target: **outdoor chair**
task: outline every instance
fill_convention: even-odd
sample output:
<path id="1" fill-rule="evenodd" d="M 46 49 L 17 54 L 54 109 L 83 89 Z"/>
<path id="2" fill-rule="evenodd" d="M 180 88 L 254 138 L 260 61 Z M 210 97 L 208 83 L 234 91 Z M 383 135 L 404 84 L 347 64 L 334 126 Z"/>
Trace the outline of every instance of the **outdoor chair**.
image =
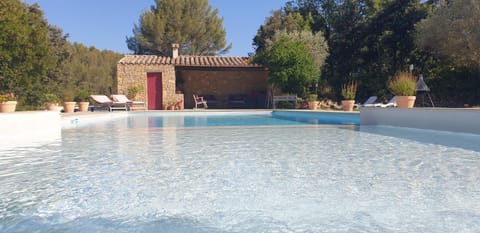
<path id="1" fill-rule="evenodd" d="M 355 108 L 364 107 L 368 105 L 374 104 L 377 99 L 377 96 L 371 96 L 362 104 L 355 104 L 354 106 Z"/>
<path id="2" fill-rule="evenodd" d="M 126 102 L 117 102 L 113 101 L 105 95 L 91 95 L 90 97 L 95 101 L 97 105 L 96 107 L 103 107 L 107 108 L 110 112 L 114 110 L 123 110 L 128 111 L 128 107 Z"/>
<path id="3" fill-rule="evenodd" d="M 126 103 L 127 105 L 128 110 L 141 109 L 146 110 L 146 107 L 145 102 L 141 101 L 132 101 L 128 99 L 125 95 L 117 94 L 115 95 L 111 95 L 111 99 L 112 98 L 114 102 L 119 103 Z"/>
<path id="4" fill-rule="evenodd" d="M 195 103 L 195 109 L 197 109 L 199 105 L 203 105 L 203 108 L 206 109 L 208 108 L 207 102 L 204 98 L 194 94 L 193 96 Z"/>

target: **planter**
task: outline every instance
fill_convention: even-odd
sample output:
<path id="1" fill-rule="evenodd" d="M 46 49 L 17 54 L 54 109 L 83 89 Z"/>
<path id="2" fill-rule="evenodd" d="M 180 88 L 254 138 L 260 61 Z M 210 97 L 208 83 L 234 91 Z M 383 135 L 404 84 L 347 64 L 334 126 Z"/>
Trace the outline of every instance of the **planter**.
<path id="1" fill-rule="evenodd" d="M 56 103 L 46 103 L 45 105 L 45 109 L 49 111 L 57 111 L 58 104 Z"/>
<path id="2" fill-rule="evenodd" d="M 175 105 L 171 105 L 166 108 L 169 110 L 175 110 Z"/>
<path id="3" fill-rule="evenodd" d="M 63 105 L 64 113 L 73 113 L 75 108 L 76 102 L 64 102 Z"/>
<path id="4" fill-rule="evenodd" d="M 402 108 L 413 108 L 416 98 L 416 96 L 396 96 L 397 107 Z"/>
<path id="5" fill-rule="evenodd" d="M 88 110 L 89 102 L 79 102 L 79 111 L 82 112 L 88 112 Z"/>
<path id="6" fill-rule="evenodd" d="M 353 111 L 354 106 L 355 102 L 355 100 L 342 100 L 342 109 L 345 111 Z"/>
<path id="7" fill-rule="evenodd" d="M 17 101 L 6 101 L 8 102 L 4 102 L 0 103 L 0 112 L 8 113 L 9 112 L 15 112 L 16 107 L 17 103 Z"/>
<path id="8" fill-rule="evenodd" d="M 308 106 L 310 110 L 317 110 L 318 106 L 318 103 L 320 102 L 316 101 L 310 101 L 309 103 L 308 101 Z"/>

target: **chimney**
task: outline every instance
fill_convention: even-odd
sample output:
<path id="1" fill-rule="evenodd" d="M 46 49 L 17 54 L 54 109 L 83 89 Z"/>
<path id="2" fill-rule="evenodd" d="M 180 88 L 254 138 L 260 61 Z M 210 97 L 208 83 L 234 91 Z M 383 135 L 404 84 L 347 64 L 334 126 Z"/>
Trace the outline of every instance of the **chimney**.
<path id="1" fill-rule="evenodd" d="M 177 43 L 173 44 L 172 45 L 172 58 L 174 59 L 178 57 L 178 54 L 179 44 L 175 44 Z"/>

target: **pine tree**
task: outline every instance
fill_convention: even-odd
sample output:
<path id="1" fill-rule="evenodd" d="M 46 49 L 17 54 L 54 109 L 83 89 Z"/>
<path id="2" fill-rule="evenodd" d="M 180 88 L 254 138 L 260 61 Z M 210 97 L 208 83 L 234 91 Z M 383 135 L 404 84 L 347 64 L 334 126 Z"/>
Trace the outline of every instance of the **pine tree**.
<path id="1" fill-rule="evenodd" d="M 136 54 L 147 54 L 170 55 L 172 50 L 172 44 L 177 42 L 180 46 L 179 53 L 191 55 L 212 55 L 226 53 L 232 46 L 226 46 L 226 32 L 223 27 L 223 18 L 218 18 L 218 9 L 213 10 L 207 0 L 155 0 L 156 5 L 151 7 L 149 11 L 145 11 L 140 17 L 139 24 L 134 26 L 133 32 L 133 36 L 127 38 L 127 47 Z"/>

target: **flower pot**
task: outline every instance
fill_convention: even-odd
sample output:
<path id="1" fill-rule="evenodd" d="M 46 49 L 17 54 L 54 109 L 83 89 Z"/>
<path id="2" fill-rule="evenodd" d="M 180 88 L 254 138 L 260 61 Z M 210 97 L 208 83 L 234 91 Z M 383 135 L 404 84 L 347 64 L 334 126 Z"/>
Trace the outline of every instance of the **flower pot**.
<path id="1" fill-rule="evenodd" d="M 8 102 L 4 102 L 0 103 L 0 112 L 8 113 L 9 112 L 15 112 L 16 107 L 17 103 L 17 101 L 6 101 Z"/>
<path id="2" fill-rule="evenodd" d="M 175 110 L 175 105 L 171 105 L 166 108 L 169 110 Z"/>
<path id="3" fill-rule="evenodd" d="M 88 112 L 88 110 L 89 102 L 79 102 L 79 111 L 82 112 Z"/>
<path id="4" fill-rule="evenodd" d="M 345 111 L 353 111 L 354 103 L 355 105 L 355 100 L 342 100 L 342 109 Z"/>
<path id="5" fill-rule="evenodd" d="M 58 104 L 56 103 L 46 103 L 45 105 L 45 109 L 49 111 L 57 111 Z"/>
<path id="6" fill-rule="evenodd" d="M 402 108 L 413 108 L 416 98 L 416 96 L 396 96 L 397 107 Z"/>
<path id="7" fill-rule="evenodd" d="M 73 113 L 75 108 L 76 102 L 64 102 L 63 105 L 64 113 Z"/>
<path id="8" fill-rule="evenodd" d="M 308 101 L 308 106 L 310 110 L 317 110 L 318 106 L 318 103 L 320 102 L 316 101 L 310 101 L 309 103 Z"/>

